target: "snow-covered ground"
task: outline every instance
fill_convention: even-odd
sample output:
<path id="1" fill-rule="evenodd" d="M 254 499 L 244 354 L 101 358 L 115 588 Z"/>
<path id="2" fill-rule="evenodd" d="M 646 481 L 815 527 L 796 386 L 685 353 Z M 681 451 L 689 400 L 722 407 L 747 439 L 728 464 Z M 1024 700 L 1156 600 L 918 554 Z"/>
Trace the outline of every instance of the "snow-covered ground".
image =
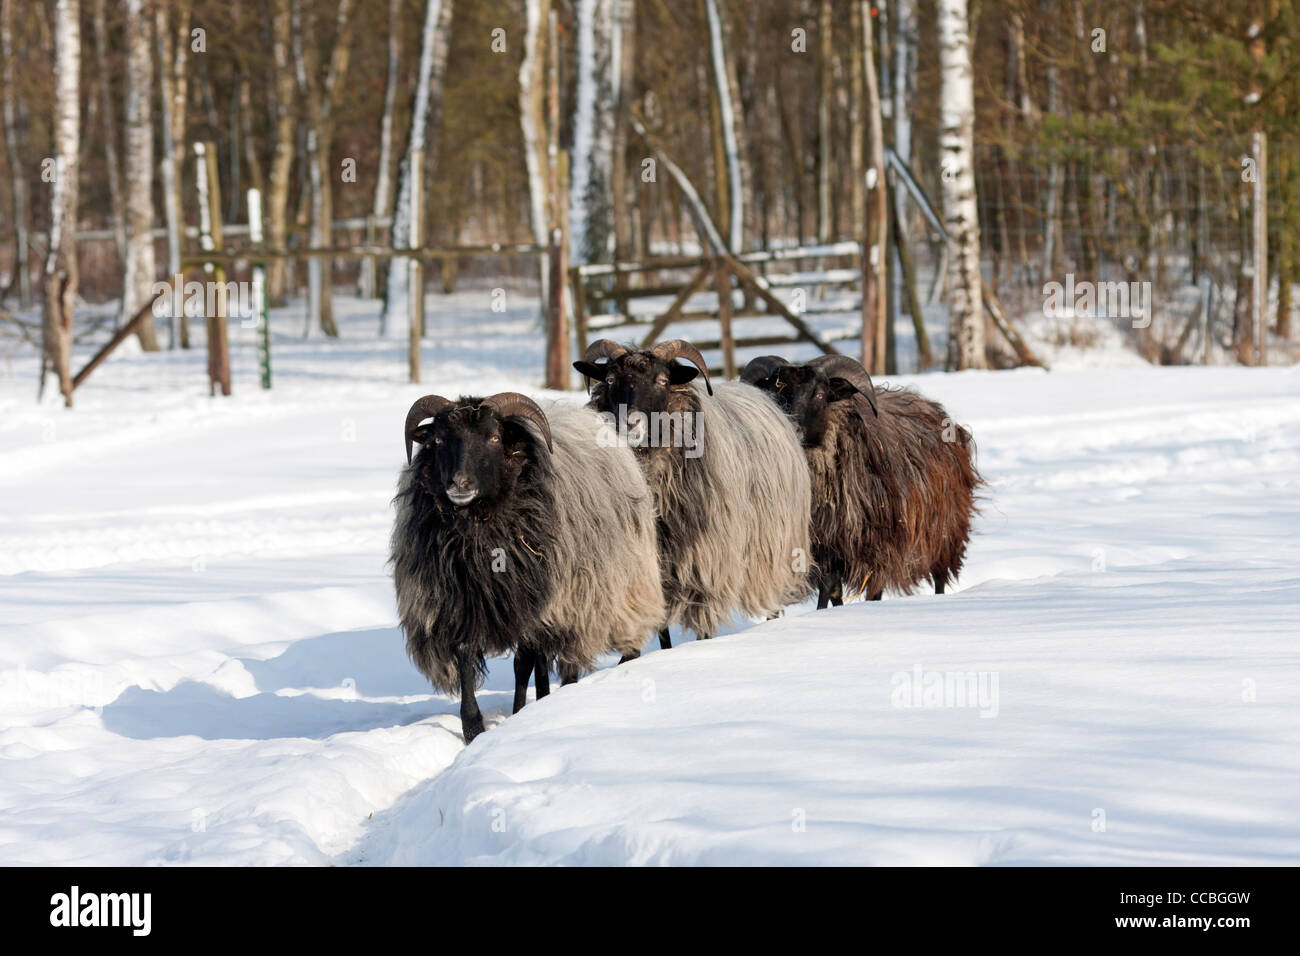
<path id="1" fill-rule="evenodd" d="M 123 349 L 78 390 L 76 411 L 33 401 L 34 355 L 19 350 L 0 369 L 0 863 L 1296 863 L 1300 853 L 1300 373 L 1284 368 L 1090 368 L 907 377 L 973 428 L 990 489 L 958 591 L 813 612 L 808 608 L 594 674 L 509 718 L 511 667 L 496 661 L 481 699 L 492 729 L 466 750 L 454 701 L 433 693 L 404 656 L 385 562 L 404 411 L 419 393 L 535 389 L 542 358 L 533 304 L 512 294 L 507 313 L 493 313 L 488 292 L 431 298 L 425 388 L 407 385 L 401 347 L 374 341 L 371 306 L 343 299 L 343 341 L 300 340 L 301 315 L 277 314 L 273 391 L 258 389 L 251 331 L 234 328 L 235 397 L 208 399 L 201 351 L 146 356 Z"/>

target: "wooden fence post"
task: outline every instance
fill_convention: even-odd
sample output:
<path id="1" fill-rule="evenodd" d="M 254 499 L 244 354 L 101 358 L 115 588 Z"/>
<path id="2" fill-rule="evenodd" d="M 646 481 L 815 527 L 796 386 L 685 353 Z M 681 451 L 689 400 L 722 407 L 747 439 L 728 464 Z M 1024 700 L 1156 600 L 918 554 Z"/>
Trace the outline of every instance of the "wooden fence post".
<path id="1" fill-rule="evenodd" d="M 223 396 L 231 395 L 231 376 L 226 318 L 225 271 L 222 266 L 209 262 L 203 265 L 208 281 L 204 300 L 211 299 L 219 306 L 214 310 L 205 309 L 210 394 L 215 395 L 219 386 Z M 194 144 L 196 159 L 196 183 L 198 194 L 200 218 L 200 245 L 205 252 L 224 247 L 221 229 L 219 184 L 215 143 L 199 141 Z M 221 293 L 215 293 L 216 283 L 221 285 Z"/>
<path id="2" fill-rule="evenodd" d="M 714 269 L 715 287 L 718 300 L 718 314 L 720 325 L 720 343 L 723 360 L 723 377 L 728 380 L 736 378 L 736 364 L 732 324 L 731 275 L 725 259 L 720 257 L 715 260 Z"/>
<path id="3" fill-rule="evenodd" d="M 424 267 L 418 253 L 423 248 L 423 201 L 422 194 L 424 161 L 423 150 L 412 150 L 410 165 L 411 177 L 409 246 L 413 253 L 408 259 L 409 374 L 411 383 L 419 383 L 421 379 L 421 345 L 424 323 Z"/>
<path id="4" fill-rule="evenodd" d="M 585 281 L 578 266 L 570 269 L 573 296 L 576 342 L 576 354 L 580 359 L 584 356 L 587 348 L 589 338 L 587 324 L 588 311 L 587 307 Z"/>
<path id="5" fill-rule="evenodd" d="M 252 303 L 258 338 L 258 351 L 261 386 L 264 390 L 272 388 L 269 327 L 266 303 L 265 274 L 265 263 L 257 259 L 252 266 Z M 249 233 L 251 242 L 260 247 L 263 242 L 263 225 L 260 189 L 248 189 L 247 196 L 249 215 Z"/>

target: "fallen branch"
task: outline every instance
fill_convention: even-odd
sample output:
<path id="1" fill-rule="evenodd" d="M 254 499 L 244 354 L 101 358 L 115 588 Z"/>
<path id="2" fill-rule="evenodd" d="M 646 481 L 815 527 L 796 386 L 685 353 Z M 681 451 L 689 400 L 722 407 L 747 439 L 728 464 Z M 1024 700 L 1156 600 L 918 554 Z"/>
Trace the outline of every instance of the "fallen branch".
<path id="1" fill-rule="evenodd" d="M 1011 345 L 1021 364 L 1040 367 L 1046 370 L 1050 368 L 1032 352 L 1019 334 L 1011 324 L 995 294 L 985 285 L 981 283 L 983 303 L 995 325 Z"/>
<path id="2" fill-rule="evenodd" d="M 171 296 L 172 291 L 169 285 L 163 292 L 142 306 L 128 322 L 124 324 L 75 376 L 72 381 L 73 391 L 124 341 L 133 333 L 159 300 Z"/>

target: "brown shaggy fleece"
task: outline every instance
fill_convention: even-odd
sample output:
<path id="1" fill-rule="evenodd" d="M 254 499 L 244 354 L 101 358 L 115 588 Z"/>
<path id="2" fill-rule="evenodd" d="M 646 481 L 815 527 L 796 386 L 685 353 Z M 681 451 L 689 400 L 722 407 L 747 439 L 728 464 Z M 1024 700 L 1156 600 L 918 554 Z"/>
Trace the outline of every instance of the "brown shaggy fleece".
<path id="1" fill-rule="evenodd" d="M 885 591 L 908 594 L 927 576 L 939 590 L 958 577 L 976 508 L 976 490 L 984 483 L 974 463 L 975 447 L 970 432 L 953 422 L 943 407 L 908 389 L 877 387 L 875 393 L 880 415 L 867 426 L 850 399 L 833 402 L 828 408 L 826 432 L 820 447 L 805 449 L 813 484 L 812 520 L 813 554 L 824 586 L 841 583 L 846 596 L 861 593 L 872 600 Z"/>

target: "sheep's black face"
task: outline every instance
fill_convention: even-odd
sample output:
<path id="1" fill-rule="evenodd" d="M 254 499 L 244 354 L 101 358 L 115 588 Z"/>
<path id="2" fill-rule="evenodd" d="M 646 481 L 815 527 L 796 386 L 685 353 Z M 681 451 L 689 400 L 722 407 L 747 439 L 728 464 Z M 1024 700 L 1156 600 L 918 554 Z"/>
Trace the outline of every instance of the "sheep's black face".
<path id="1" fill-rule="evenodd" d="M 620 406 L 625 406 L 627 413 L 640 412 L 646 415 L 668 411 L 672 389 L 693 381 L 700 374 L 697 368 L 671 360 L 665 360 L 648 351 L 637 350 L 601 363 L 581 361 L 574 363 L 574 367 L 584 375 L 597 382 L 592 392 L 592 405 L 596 410 L 618 415 Z"/>
<path id="2" fill-rule="evenodd" d="M 475 510 L 490 510 L 498 503 L 509 500 L 519 482 L 521 475 L 535 454 L 535 439 L 521 423 L 501 418 L 492 408 L 479 404 L 479 399 L 467 398 L 420 427 L 415 434 L 416 441 L 425 446 L 416 459 L 416 481 L 425 492 L 458 509 L 476 505 Z"/>
<path id="3" fill-rule="evenodd" d="M 829 379 L 816 369 L 800 365 L 785 365 L 777 368 L 768 376 L 754 383 L 756 387 L 768 392 L 796 427 L 804 447 L 818 447 L 825 434 L 827 410 L 830 402 L 852 394 L 854 390 L 840 379 Z"/>

